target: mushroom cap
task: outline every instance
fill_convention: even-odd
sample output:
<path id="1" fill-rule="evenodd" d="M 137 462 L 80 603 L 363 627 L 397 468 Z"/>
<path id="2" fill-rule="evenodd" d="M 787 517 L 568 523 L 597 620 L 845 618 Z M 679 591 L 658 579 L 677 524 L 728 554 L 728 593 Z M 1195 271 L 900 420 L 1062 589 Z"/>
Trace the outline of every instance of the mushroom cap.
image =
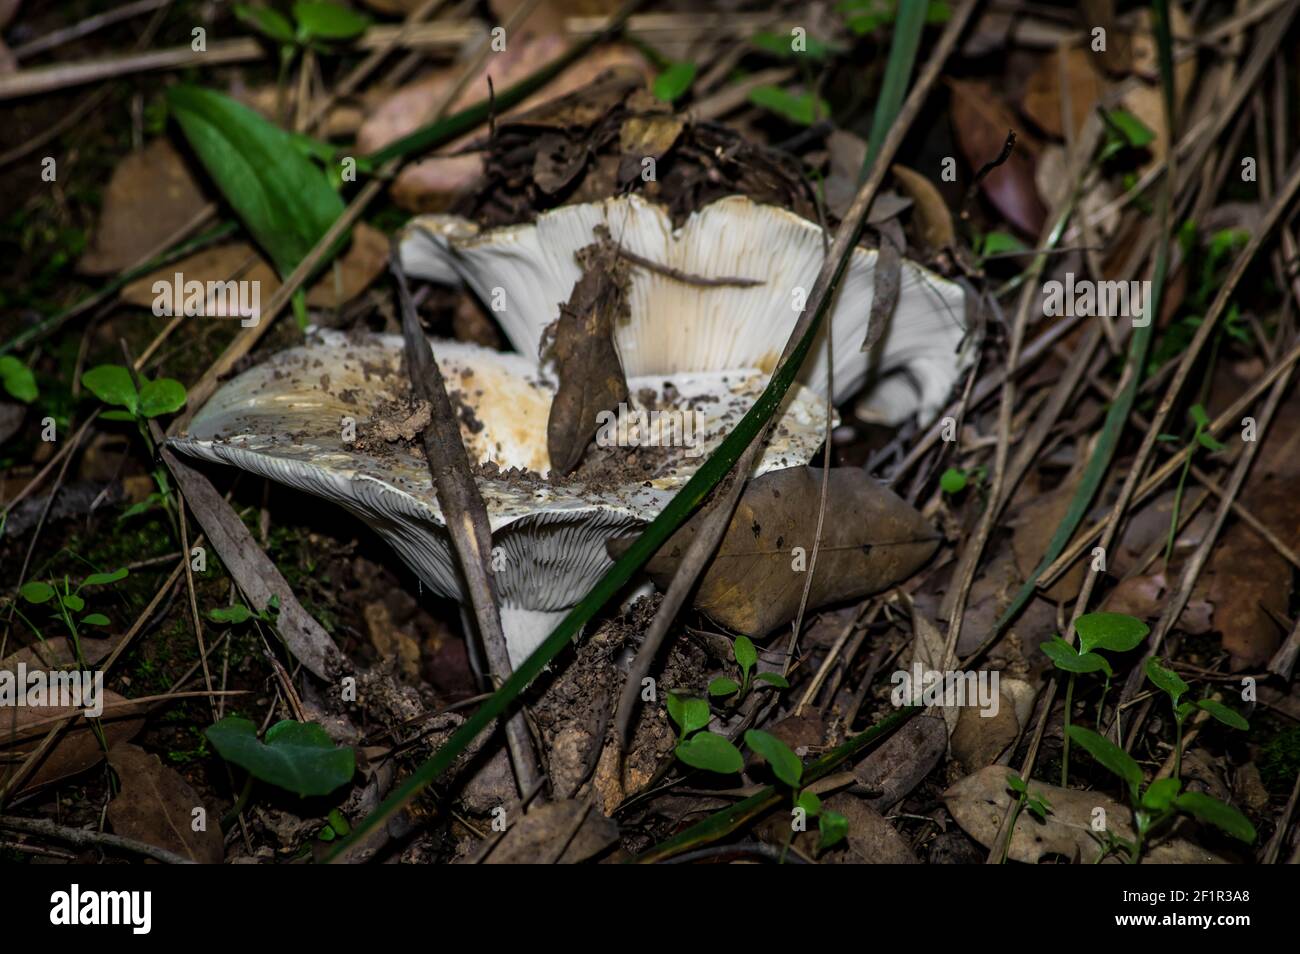
<path id="1" fill-rule="evenodd" d="M 481 231 L 465 220 L 443 215 L 416 218 L 400 242 L 403 266 L 410 274 L 447 284 L 457 275 L 493 310 L 516 350 L 536 356 L 544 329 L 555 320 L 581 274 L 575 252 L 593 242 L 596 225 L 606 226 L 615 242 L 644 259 L 696 276 L 758 279 L 762 285 L 701 287 L 639 266 L 631 269 L 630 319 L 616 327 L 616 340 L 626 374 L 634 376 L 750 366 L 771 373 L 820 269 L 824 256 L 822 228 L 789 211 L 733 195 L 698 209 L 676 230 L 664 208 L 633 194 L 591 203 L 563 206 L 540 214 L 534 222 Z M 870 318 L 878 252 L 857 246 L 841 281 L 829 323 L 834 336 L 834 398 L 839 403 L 870 382 L 867 403 L 873 415 L 894 424 L 917 412 L 930 416 L 943 405 L 958 375 L 974 356 L 966 341 L 965 296 L 962 287 L 906 259 L 901 264 L 899 301 L 875 349 L 861 352 Z M 825 394 L 828 372 L 824 327 L 799 377 L 806 387 Z"/>
<path id="2" fill-rule="evenodd" d="M 530 359 L 464 343 L 435 340 L 432 347 L 459 418 L 469 458 L 480 467 L 476 480 L 485 503 L 494 540 L 494 577 L 500 601 L 516 615 L 560 613 L 578 602 L 610 564 L 605 542 L 656 516 L 762 392 L 767 377 L 755 368 L 629 378 L 632 407 L 690 411 L 699 427 L 694 447 L 637 449 L 650 470 L 628 465 L 628 451 L 599 449 L 588 456 L 608 454 L 616 466 L 596 475 L 584 468 L 553 482 L 548 479 L 547 422 L 553 391 Z M 393 335 L 358 338 L 335 332 L 316 332 L 306 345 L 284 351 L 227 382 L 194 417 L 186 433 L 168 443 L 194 457 L 230 464 L 340 504 L 377 530 L 424 583 L 440 595 L 462 598 L 456 560 L 419 438 L 386 440 L 410 413 L 402 337 Z M 806 389 L 793 389 L 754 473 L 807 463 L 820 445 L 826 426 L 824 402 Z M 514 662 L 522 661 L 546 633 L 541 630 L 526 647 L 507 633 Z"/>

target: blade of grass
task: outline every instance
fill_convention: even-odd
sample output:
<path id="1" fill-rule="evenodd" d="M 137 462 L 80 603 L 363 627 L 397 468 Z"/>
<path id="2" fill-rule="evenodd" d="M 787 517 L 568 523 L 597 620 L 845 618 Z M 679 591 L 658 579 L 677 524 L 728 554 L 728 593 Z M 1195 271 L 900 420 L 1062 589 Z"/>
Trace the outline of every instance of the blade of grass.
<path id="1" fill-rule="evenodd" d="M 869 136 L 868 147 L 859 178 L 865 179 L 870 172 L 886 136 L 893 124 L 906 94 L 926 20 L 927 0 L 904 0 L 900 4 L 893 32 L 888 60 Z"/>

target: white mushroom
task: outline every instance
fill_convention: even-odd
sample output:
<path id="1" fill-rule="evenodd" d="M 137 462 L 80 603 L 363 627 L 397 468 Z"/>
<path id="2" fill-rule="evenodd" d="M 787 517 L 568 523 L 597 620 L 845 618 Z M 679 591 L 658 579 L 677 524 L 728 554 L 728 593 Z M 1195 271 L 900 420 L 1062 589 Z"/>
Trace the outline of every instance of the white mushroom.
<path id="1" fill-rule="evenodd" d="M 511 660 L 517 665 L 547 636 L 559 618 L 581 599 L 610 564 L 605 545 L 609 539 L 654 518 L 760 394 L 768 377 L 756 368 L 629 377 L 633 410 L 680 412 L 682 421 L 700 428 L 679 438 L 695 446 L 597 449 L 587 454 L 614 466 L 581 466 L 575 474 L 553 481 L 548 476 L 546 424 L 553 392 L 530 358 L 457 342 L 435 341 L 433 348 L 460 421 L 470 460 L 482 466 L 477 477 L 493 530 L 495 578 Z M 427 417 L 411 407 L 400 336 L 348 337 L 336 332 L 320 332 L 305 345 L 281 353 L 229 381 L 195 416 L 186 434 L 170 444 L 195 457 L 231 464 L 340 504 L 374 528 L 428 587 L 441 595 L 462 598 L 455 557 L 418 438 Z M 820 446 L 825 426 L 823 401 L 807 389 L 794 388 L 755 474 L 806 463 Z"/>
<path id="2" fill-rule="evenodd" d="M 409 227 L 400 246 L 403 264 L 409 274 L 449 284 L 459 276 L 493 311 L 514 347 L 524 355 L 537 355 L 543 331 L 558 315 L 581 273 L 574 252 L 592 243 L 596 225 L 608 227 L 614 241 L 646 260 L 696 276 L 759 279 L 762 285 L 702 287 L 639 266 L 632 269 L 629 319 L 616 329 L 616 342 L 628 377 L 748 366 L 771 372 L 823 261 L 823 230 L 789 211 L 737 196 L 721 199 L 695 212 L 676 230 L 664 209 L 634 195 L 542 212 L 534 222 L 479 232 L 473 224 L 450 216 L 422 216 Z M 893 425 L 916 413 L 929 417 L 942 406 L 958 376 L 974 355 L 967 345 L 963 288 L 908 260 L 902 262 L 899 301 L 886 330 L 871 353 L 861 352 L 872 303 L 877 252 L 859 247 L 853 252 L 833 309 L 835 401 L 843 401 L 867 383 L 866 408 L 876 417 Z M 828 371 L 824 341 L 819 341 L 803 367 L 801 382 L 824 394 Z"/>

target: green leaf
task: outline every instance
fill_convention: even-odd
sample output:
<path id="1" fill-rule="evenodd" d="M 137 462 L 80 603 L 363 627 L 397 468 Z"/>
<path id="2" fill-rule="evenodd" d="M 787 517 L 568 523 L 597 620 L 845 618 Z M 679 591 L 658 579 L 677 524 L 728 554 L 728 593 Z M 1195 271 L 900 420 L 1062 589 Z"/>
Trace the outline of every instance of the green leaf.
<path id="1" fill-rule="evenodd" d="M 1154 781 L 1142 795 L 1141 804 L 1143 808 L 1153 812 L 1162 813 L 1171 807 L 1182 786 L 1181 780 L 1176 778 L 1165 778 Z"/>
<path id="2" fill-rule="evenodd" d="M 277 11 L 265 6 L 251 6 L 243 4 L 236 4 L 233 9 L 237 18 L 272 39 L 283 44 L 294 44 L 296 39 L 292 24 L 286 17 Z"/>
<path id="3" fill-rule="evenodd" d="M 710 696 L 719 697 L 723 697 L 731 695 L 739 691 L 740 685 L 730 678 L 720 677 L 710 681 L 708 688 L 708 692 Z"/>
<path id="4" fill-rule="evenodd" d="M 61 603 L 67 608 L 75 612 L 79 612 L 85 608 L 85 604 L 84 599 L 75 594 L 66 594 L 59 597 Z"/>
<path id="5" fill-rule="evenodd" d="M 1150 144 L 1155 138 L 1154 133 L 1133 114 L 1124 109 L 1110 110 L 1107 114 L 1108 121 L 1132 148 L 1142 148 Z"/>
<path id="6" fill-rule="evenodd" d="M 1019 794 L 1027 794 L 1028 790 L 1027 783 L 1015 773 L 1008 773 L 1006 777 L 1008 786 L 1015 792 Z"/>
<path id="7" fill-rule="evenodd" d="M 940 487 L 943 493 L 954 495 L 965 489 L 968 483 L 967 477 L 964 471 L 950 467 L 943 472 L 940 478 Z"/>
<path id="8" fill-rule="evenodd" d="M 131 412 L 123 410 L 110 410 L 100 413 L 100 420 L 119 421 L 133 421 L 137 418 Z"/>
<path id="9" fill-rule="evenodd" d="M 1111 676 L 1112 672 L 1107 660 L 1094 653 L 1079 653 L 1058 635 L 1039 645 L 1042 650 L 1052 661 L 1057 668 L 1063 671 L 1073 673 L 1084 673 L 1103 671 Z"/>
<path id="10" fill-rule="evenodd" d="M 107 572 L 95 573 L 88 576 L 82 581 L 81 586 L 91 586 L 104 585 L 117 582 L 127 577 L 130 571 L 125 567 L 123 567 L 111 572 Z"/>
<path id="11" fill-rule="evenodd" d="M 743 767 L 744 762 L 742 754 L 735 745 L 723 736 L 710 732 L 699 732 L 676 745 L 676 755 L 681 761 L 692 767 L 723 774 L 733 774 L 739 772 Z"/>
<path id="12" fill-rule="evenodd" d="M 1147 659 L 1145 666 L 1146 675 L 1156 686 L 1170 696 L 1172 702 L 1176 705 L 1182 695 L 1186 693 L 1189 688 L 1188 684 L 1172 670 L 1162 665 L 1155 657 Z"/>
<path id="13" fill-rule="evenodd" d="M 783 676 L 774 672 L 760 672 L 755 675 L 755 679 L 769 684 L 777 688 L 788 689 L 790 685 L 787 679 Z"/>
<path id="14" fill-rule="evenodd" d="M 1256 838 L 1256 830 L 1250 821 L 1235 808 L 1212 797 L 1199 792 L 1187 791 L 1178 796 L 1175 802 L 1178 808 L 1189 813 L 1201 821 L 1214 825 L 1226 833 L 1248 844 L 1253 843 Z"/>
<path id="15" fill-rule="evenodd" d="M 978 253 L 982 258 L 986 258 L 1007 253 L 1023 252 L 1028 250 L 1026 245 L 1012 234 L 1001 231 L 992 231 L 982 236 L 978 243 Z"/>
<path id="16" fill-rule="evenodd" d="M 103 614 L 99 613 L 93 613 L 82 617 L 80 621 L 83 625 L 106 626 L 110 624 L 109 618 Z"/>
<path id="17" fill-rule="evenodd" d="M 824 100 L 809 93 L 795 95 L 777 86 L 763 85 L 749 91 L 749 101 L 755 105 L 777 114 L 795 124 L 807 126 L 812 125 L 817 119 L 830 117 L 830 109 Z"/>
<path id="18" fill-rule="evenodd" d="M 139 413 L 146 418 L 152 418 L 175 412 L 185 405 L 187 397 L 185 388 L 179 381 L 169 378 L 161 378 L 156 380 L 145 382 L 140 390 L 139 401 Z"/>
<path id="19" fill-rule="evenodd" d="M 1204 407 L 1200 404 L 1193 404 L 1189 410 L 1189 415 L 1195 425 L 1200 428 L 1209 428 L 1211 421 Z"/>
<path id="20" fill-rule="evenodd" d="M 1198 443 L 1204 448 L 1212 452 L 1219 452 L 1225 449 L 1226 445 L 1216 439 L 1212 435 L 1202 432 L 1197 434 L 1196 438 Z"/>
<path id="21" fill-rule="evenodd" d="M 818 817 L 818 824 L 820 836 L 817 850 L 818 854 L 836 845 L 847 836 L 849 827 L 848 820 L 844 815 L 829 809 L 823 809 Z"/>
<path id="22" fill-rule="evenodd" d="M 682 698 L 672 693 L 667 693 L 667 706 L 670 717 L 679 727 L 681 736 L 684 737 L 695 731 L 708 725 L 710 718 L 710 710 L 707 702 L 702 699 Z"/>
<path id="23" fill-rule="evenodd" d="M 103 402 L 107 404 L 125 407 L 133 416 L 138 410 L 138 394 L 131 376 L 127 369 L 120 365 L 99 365 L 82 374 L 82 385 Z"/>
<path id="24" fill-rule="evenodd" d="M 33 373 L 22 361 L 11 355 L 0 356 L 0 378 L 7 393 L 16 400 L 25 403 L 31 403 L 38 395 L 38 391 Z"/>
<path id="25" fill-rule="evenodd" d="M 1134 617 L 1118 613 L 1098 612 L 1081 615 L 1075 624 L 1081 652 L 1086 653 L 1094 649 L 1103 649 L 1116 652 L 1127 652 L 1136 647 L 1149 633 L 1149 625 Z"/>
<path id="26" fill-rule="evenodd" d="M 1218 721 L 1230 727 L 1247 732 L 1250 728 L 1249 722 L 1237 712 L 1229 707 L 1213 699 L 1203 699 L 1195 703 L 1198 707 L 1207 712 Z"/>
<path id="27" fill-rule="evenodd" d="M 1142 781 L 1142 772 L 1137 762 L 1123 750 L 1093 730 L 1077 725 L 1072 725 L 1067 729 L 1071 740 L 1087 751 L 1101 765 L 1128 783 L 1134 796 Z"/>
<path id="28" fill-rule="evenodd" d="M 751 44 L 760 50 L 785 59 L 789 59 L 800 56 L 807 56 L 815 60 L 823 60 L 832 49 L 830 45 L 814 37 L 805 35 L 803 39 L 804 50 L 795 49 L 796 36 L 792 33 L 780 34 L 767 31 L 761 31 L 750 38 Z"/>
<path id="29" fill-rule="evenodd" d="M 697 70 L 696 64 L 688 62 L 674 62 L 663 71 L 657 75 L 652 84 L 652 92 L 660 100 L 671 103 L 678 99 L 688 91 L 694 81 Z"/>
<path id="30" fill-rule="evenodd" d="M 1189 701 L 1173 706 L 1175 717 L 1178 723 L 1183 723 L 1197 708 L 1196 703 Z"/>
<path id="31" fill-rule="evenodd" d="M 814 793 L 810 791 L 801 791 L 798 795 L 795 801 L 795 805 L 803 810 L 808 817 L 818 817 L 822 810 L 822 804 L 820 798 Z"/>
<path id="32" fill-rule="evenodd" d="M 235 604 L 231 606 L 209 610 L 207 615 L 210 620 L 217 623 L 238 624 L 245 622 L 254 616 L 247 606 L 240 604 Z"/>
<path id="33" fill-rule="evenodd" d="M 294 4 L 293 11 L 301 35 L 305 38 L 318 38 L 336 40 L 346 40 L 358 36 L 368 28 L 370 21 L 368 17 L 342 6 L 320 0 L 304 0 Z"/>
<path id="34" fill-rule="evenodd" d="M 761 756 L 768 762 L 777 778 L 790 787 L 797 788 L 801 782 L 803 771 L 802 761 L 784 742 L 772 734 L 758 730 L 746 730 L 744 738 L 749 748 Z"/>
<path id="35" fill-rule="evenodd" d="M 743 673 L 747 673 L 758 662 L 758 653 L 752 641 L 744 635 L 736 636 L 733 646 L 733 654 Z"/>
<path id="36" fill-rule="evenodd" d="M 355 770 L 355 754 L 351 748 L 336 747 L 320 724 L 282 721 L 268 729 L 264 742 L 257 738 L 255 723 L 247 719 L 235 716 L 227 716 L 207 729 L 205 735 L 223 758 L 245 769 L 256 778 L 305 797 L 326 795 L 350 780 Z"/>
<path id="37" fill-rule="evenodd" d="M 21 587 L 20 594 L 28 603 L 41 604 L 48 602 L 55 594 L 54 588 L 44 581 L 30 581 Z"/>
<path id="38" fill-rule="evenodd" d="M 213 91 L 186 85 L 171 86 L 165 93 L 169 107 L 210 176 L 256 240 L 268 254 L 283 278 L 287 276 L 305 257 L 345 209 L 342 199 L 330 186 L 324 173 L 299 153 L 289 135 L 237 101 Z"/>

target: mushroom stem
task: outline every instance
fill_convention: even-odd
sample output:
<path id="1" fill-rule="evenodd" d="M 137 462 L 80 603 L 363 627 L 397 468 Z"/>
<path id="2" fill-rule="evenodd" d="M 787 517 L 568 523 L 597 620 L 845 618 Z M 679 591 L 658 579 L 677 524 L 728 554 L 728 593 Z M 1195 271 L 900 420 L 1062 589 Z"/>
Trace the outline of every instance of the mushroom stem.
<path id="1" fill-rule="evenodd" d="M 517 667 L 540 646 L 569 611 L 568 609 L 553 611 L 527 609 L 503 604 L 500 608 L 500 617 L 511 666 Z"/>

